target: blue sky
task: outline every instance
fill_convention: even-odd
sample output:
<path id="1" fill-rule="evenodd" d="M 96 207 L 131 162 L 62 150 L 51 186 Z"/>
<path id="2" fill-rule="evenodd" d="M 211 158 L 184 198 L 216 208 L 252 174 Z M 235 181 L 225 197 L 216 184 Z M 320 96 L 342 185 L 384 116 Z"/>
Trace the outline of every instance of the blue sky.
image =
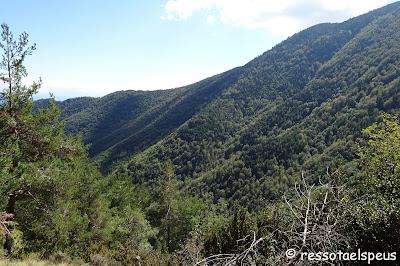
<path id="1" fill-rule="evenodd" d="M 393 2 L 385 0 L 317 0 L 282 0 L 278 1 L 256 0 L 120 0 L 113 1 L 93 0 L 18 0 L 0 0 L 0 21 L 8 24 L 16 37 L 22 32 L 27 32 L 31 43 L 37 43 L 37 50 L 25 61 L 29 75 L 24 82 L 28 83 L 41 77 L 44 83 L 37 97 L 47 97 L 52 91 L 57 99 L 63 99 L 81 96 L 101 96 L 119 90 L 145 90 L 168 89 L 190 84 L 205 78 L 244 64 L 293 34 L 312 25 L 324 22 L 340 22 Z"/>

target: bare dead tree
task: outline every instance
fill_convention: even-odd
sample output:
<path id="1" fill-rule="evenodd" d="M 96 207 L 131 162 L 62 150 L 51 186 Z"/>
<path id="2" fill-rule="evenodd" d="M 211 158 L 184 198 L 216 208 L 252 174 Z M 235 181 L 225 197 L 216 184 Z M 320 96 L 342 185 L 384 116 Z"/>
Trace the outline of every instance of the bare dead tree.
<path id="1" fill-rule="evenodd" d="M 218 266 L 249 265 L 256 265 L 257 259 L 259 255 L 258 248 L 260 243 L 264 241 L 268 237 L 263 237 L 257 238 L 257 235 L 255 231 L 253 231 L 243 239 L 238 240 L 238 243 L 245 242 L 249 244 L 240 246 L 241 252 L 234 253 L 230 254 L 219 254 L 210 256 L 196 263 L 195 266 L 203 266 L 214 265 Z M 248 242 L 249 238 L 251 238 L 252 242 Z"/>
<path id="2" fill-rule="evenodd" d="M 284 196 L 284 200 L 288 209 L 288 218 L 291 222 L 288 229 L 281 231 L 285 237 L 285 241 L 281 245 L 281 251 L 277 258 L 277 262 L 285 261 L 285 265 L 301 265 L 317 263 L 321 265 L 321 261 L 303 261 L 302 253 L 336 253 L 340 251 L 345 251 L 350 248 L 352 239 L 348 232 L 349 212 L 352 201 L 352 191 L 341 183 L 339 169 L 331 174 L 327 168 L 327 174 L 330 178 L 330 181 L 324 184 L 320 181 L 319 185 L 308 185 L 302 173 L 302 184 L 295 185 L 295 195 L 291 200 Z M 341 261 L 333 261 L 325 260 L 326 264 L 338 265 Z M 288 257 L 286 252 L 290 249 L 297 251 Z"/>
<path id="3" fill-rule="evenodd" d="M 204 244 L 201 238 L 200 232 L 196 230 L 192 232 L 191 232 L 189 237 L 186 240 L 180 247 L 181 247 L 179 251 L 176 251 L 174 255 L 176 259 L 179 263 L 179 265 L 193 265 L 200 260 L 201 252 L 202 252 L 204 248 Z"/>
<path id="4" fill-rule="evenodd" d="M 239 252 L 234 252 L 230 254 L 219 254 L 210 256 L 194 264 L 200 266 L 217 265 L 225 266 L 242 265 L 258 265 L 259 249 L 262 242 L 274 240 L 275 245 L 274 252 L 269 255 L 268 262 L 272 265 L 304 265 L 316 263 L 320 265 L 322 261 L 308 261 L 302 260 L 302 252 L 313 253 L 323 252 L 334 253 L 340 251 L 344 251 L 350 248 L 352 239 L 347 233 L 348 223 L 348 217 L 352 199 L 352 191 L 341 183 L 339 169 L 330 174 L 327 168 L 327 174 L 330 181 L 326 183 L 313 184 L 309 185 L 302 172 L 302 184 L 296 184 L 294 196 L 289 199 L 285 196 L 283 198 L 284 202 L 283 209 L 276 215 L 280 215 L 280 223 L 276 228 L 272 228 L 271 233 L 264 237 L 257 237 L 257 233 L 253 232 L 240 241 L 248 243 L 244 246 L 240 246 Z M 339 265 L 341 261 L 325 261 L 326 264 Z M 288 257 L 286 252 L 290 249 L 296 252 Z M 252 241 L 243 241 L 248 239 L 252 237 Z"/>

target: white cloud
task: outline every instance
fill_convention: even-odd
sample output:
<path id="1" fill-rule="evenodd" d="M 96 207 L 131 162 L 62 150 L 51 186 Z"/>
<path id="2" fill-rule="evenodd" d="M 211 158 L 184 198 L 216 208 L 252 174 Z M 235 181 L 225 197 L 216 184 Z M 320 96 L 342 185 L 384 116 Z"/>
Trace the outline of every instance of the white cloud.
<path id="1" fill-rule="evenodd" d="M 313 25 L 324 22 L 340 22 L 355 16 L 360 15 L 374 9 L 378 8 L 387 4 L 387 0 L 280 0 L 276 1 L 256 0 L 168 0 L 165 6 L 165 9 L 168 19 L 175 20 L 186 19 L 194 15 L 195 11 L 203 10 L 211 12 L 219 11 L 220 19 L 222 23 L 245 28 L 264 28 L 269 30 L 272 34 L 285 35 L 290 35 L 301 30 Z M 207 22 L 215 22 L 216 18 L 212 15 L 208 15 Z"/>
<path id="2" fill-rule="evenodd" d="M 208 22 L 206 23 L 213 24 L 217 21 L 216 20 L 215 16 L 211 15 L 209 15 L 206 20 Z"/>

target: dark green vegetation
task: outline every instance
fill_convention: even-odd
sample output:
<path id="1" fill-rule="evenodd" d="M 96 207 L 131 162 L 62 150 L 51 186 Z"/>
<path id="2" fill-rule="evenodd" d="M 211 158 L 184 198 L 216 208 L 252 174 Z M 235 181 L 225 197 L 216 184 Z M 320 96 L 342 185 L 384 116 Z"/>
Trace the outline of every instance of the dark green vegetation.
<path id="1" fill-rule="evenodd" d="M 321 24 L 298 33 L 245 65 L 189 86 L 172 90 L 149 92 L 124 91 L 111 94 L 101 98 L 82 98 L 72 99 L 59 103 L 66 126 L 66 131 L 73 133 L 82 132 L 83 142 L 92 144 L 88 153 L 104 174 L 117 170 L 128 174 L 136 182 L 149 182 L 160 175 L 162 164 L 171 159 L 177 179 L 184 181 L 185 188 L 197 195 L 212 191 L 215 202 L 220 198 L 228 199 L 231 203 L 236 200 L 252 209 L 262 206 L 265 199 L 275 199 L 294 184 L 302 170 L 315 180 L 340 161 L 350 172 L 351 166 L 346 164 L 354 158 L 354 143 L 361 135 L 361 130 L 376 121 L 382 111 L 396 113 L 400 105 L 400 22 L 398 4 L 394 4 L 339 24 Z"/>
<path id="2" fill-rule="evenodd" d="M 2 79 L 7 86 L 0 99 L 1 154 L 0 209 L 6 211 L 0 220 L 0 243 L 4 243 L 10 256 L 21 257 L 34 252 L 45 258 L 60 251 L 72 258 L 80 258 L 98 265 L 117 264 L 130 265 L 136 255 L 140 255 L 144 265 L 190 265 L 205 259 L 200 265 L 217 263 L 253 265 L 288 263 L 302 265 L 298 252 L 291 261 L 286 261 L 285 252 L 289 247 L 304 252 L 370 251 L 391 252 L 400 250 L 400 197 L 399 193 L 400 141 L 400 127 L 396 116 L 400 107 L 400 4 L 396 3 L 339 24 L 321 24 L 298 33 L 247 64 L 189 86 L 171 90 L 150 92 L 130 91 L 117 92 L 101 98 L 76 98 L 57 103 L 46 100 L 37 101 L 33 112 L 32 96 L 41 83 L 26 88 L 20 84 L 20 78 L 25 75 L 24 69 L 17 67 L 14 73 L 4 62 Z M 86 149 L 78 138 L 64 134 L 80 132 L 83 143 L 91 144 L 88 153 L 100 172 L 89 162 Z M 22 66 L 23 59 L 12 63 Z"/>

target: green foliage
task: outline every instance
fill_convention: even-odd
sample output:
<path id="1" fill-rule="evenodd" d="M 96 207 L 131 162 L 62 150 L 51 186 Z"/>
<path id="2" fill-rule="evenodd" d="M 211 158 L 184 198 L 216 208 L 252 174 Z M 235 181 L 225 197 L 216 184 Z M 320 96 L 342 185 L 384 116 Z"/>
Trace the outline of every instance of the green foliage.
<path id="1" fill-rule="evenodd" d="M 147 214 L 153 226 L 159 228 L 158 239 L 158 248 L 166 252 L 171 252 L 177 250 L 189 236 L 189 234 L 199 222 L 199 218 L 201 214 L 201 203 L 197 198 L 187 195 L 181 194 L 178 188 L 178 183 L 174 175 L 171 162 L 167 162 L 164 167 L 163 174 L 159 180 L 157 185 L 154 190 L 153 201 L 147 209 Z"/>
<path id="2" fill-rule="evenodd" d="M 350 236 L 355 232 L 359 246 L 367 250 L 396 250 L 399 246 L 399 191 L 398 176 L 400 147 L 398 122 L 386 115 L 379 119 L 380 112 L 395 113 L 399 111 L 400 14 L 399 3 L 389 6 L 339 24 L 321 24 L 296 34 L 247 64 L 189 86 L 172 90 L 151 92 L 131 91 L 117 92 L 101 98 L 77 98 L 58 103 L 51 99 L 32 103 L 32 96 L 40 86 L 41 81 L 29 86 L 22 86 L 21 78 L 27 76 L 23 61 L 36 47 L 27 47 L 27 36 L 24 32 L 16 43 L 7 27 L 3 25 L 2 46 L 4 52 L 1 79 L 6 85 L 0 98 L 0 208 L 16 214 L 13 220 L 3 221 L 0 230 L 4 231 L 6 221 L 13 229 L 15 255 L 34 252 L 46 257 L 58 252 L 97 263 L 130 265 L 138 254 L 145 265 L 177 265 L 194 264 L 203 256 L 222 253 L 240 253 L 254 241 L 249 235 L 263 240 L 257 250 L 259 257 L 251 259 L 254 264 L 275 263 L 283 246 L 289 243 L 300 245 L 299 239 L 290 239 L 289 231 L 297 235 L 302 233 L 302 223 L 293 218 L 297 215 L 280 198 L 299 181 L 299 173 L 303 171 L 311 178 L 310 200 L 315 201 L 315 222 L 323 215 L 337 218 L 341 233 L 346 229 Z M 335 166 L 339 160 L 349 177 L 345 181 L 358 186 L 361 199 L 354 198 L 355 203 L 341 212 L 335 202 L 337 195 L 323 187 L 311 186 L 325 173 L 325 168 Z M 369 141 L 358 146 L 359 161 L 353 160 L 356 140 L 361 137 L 361 129 L 381 120 L 384 122 L 363 130 Z M 293 191 L 288 202 L 300 209 L 307 206 L 308 198 Z M 104 178 L 88 160 L 87 151 L 103 173 L 113 173 Z M 74 135 L 81 131 L 83 142 L 93 144 L 88 151 L 79 137 L 66 136 L 63 130 Z M 319 204 L 325 195 L 330 204 Z M 1 231 L 0 241 L 5 242 L 5 233 Z M 341 225 L 351 222 L 349 229 Z M 357 172 L 357 162 L 363 171 Z"/>
<path id="3" fill-rule="evenodd" d="M 298 172 L 303 171 L 315 182 L 325 171 L 326 167 L 334 167 L 340 160 L 348 174 L 354 172 L 357 166 L 352 162 L 355 149 L 354 143 L 361 135 L 361 130 L 377 121 L 382 110 L 392 114 L 398 111 L 400 81 L 399 77 L 400 31 L 398 3 L 391 5 L 339 24 L 321 24 L 298 33 L 243 66 L 188 86 L 172 90 L 152 92 L 129 91 L 117 92 L 101 98 L 77 98 L 58 103 L 64 114 L 68 132 L 83 131 L 83 141 L 93 144 L 88 152 L 104 174 L 113 171 L 126 174 L 135 182 L 154 187 L 162 173 L 162 164 L 168 160 L 172 161 L 175 177 L 183 182 L 182 187 L 193 195 L 203 196 L 205 192 L 212 192 L 214 204 L 221 198 L 226 198 L 230 207 L 237 201 L 251 210 L 261 210 L 264 200 L 275 199 L 299 181 Z M 361 176 L 348 175 L 352 183 L 360 182 Z"/>
<path id="4" fill-rule="evenodd" d="M 385 8 L 359 17 L 341 24 L 325 24 L 316 26 L 299 33 L 237 70 L 237 78 L 232 71 L 229 79 L 224 77 L 229 73 L 220 74 L 220 82 L 227 86 L 218 96 L 168 136 L 138 155 L 132 157 L 129 164 L 120 166 L 117 171 L 128 172 L 136 182 L 154 183 L 160 174 L 158 163 L 171 160 L 175 167 L 175 175 L 183 181 L 190 192 L 201 195 L 206 191 L 212 192 L 216 203 L 219 198 L 227 198 L 230 206 L 237 201 L 253 210 L 259 210 L 265 199 L 276 199 L 298 181 L 298 173 L 303 170 L 315 182 L 325 171 L 326 167 L 334 167 L 339 159 L 348 173 L 354 172 L 356 165 L 352 163 L 356 139 L 361 136 L 361 130 L 377 120 L 381 111 L 385 108 L 392 113 L 396 112 L 396 103 L 400 80 L 392 73 L 398 73 L 397 55 L 400 50 L 399 42 L 399 13 L 397 9 Z M 366 66 L 379 67 L 379 71 L 367 71 Z M 361 178 L 349 175 L 354 184 Z"/>
<path id="5" fill-rule="evenodd" d="M 159 231 L 151 226 L 145 215 L 144 209 L 150 205 L 150 197 L 148 189 L 142 185 L 135 185 L 130 182 L 126 181 L 127 176 L 121 175 L 111 175 L 106 179 L 107 183 L 106 190 L 104 194 L 109 203 L 110 213 L 111 217 L 104 217 L 108 221 L 106 225 L 107 245 L 110 249 L 115 249 L 115 247 L 125 247 L 130 249 L 124 250 L 125 256 L 127 252 L 147 252 L 153 249 L 149 240 L 154 239 Z M 117 255 L 122 258 L 124 254 Z"/>
<path id="6" fill-rule="evenodd" d="M 367 178 L 368 186 L 375 189 L 378 193 L 384 197 L 397 197 L 399 183 L 400 150 L 400 127 L 397 116 L 392 117 L 387 114 L 383 114 L 382 117 L 383 121 L 378 124 L 376 123 L 362 131 L 368 138 L 367 146 L 360 146 L 358 154 L 360 158 L 360 163 L 365 167 Z"/>
<path id="7" fill-rule="evenodd" d="M 13 252 L 12 256 L 15 257 L 21 257 L 22 254 L 23 256 L 24 251 L 24 247 L 23 243 L 22 232 L 16 228 L 18 228 L 18 223 L 13 221 L 9 220 L 10 215 L 5 213 L 6 212 L 1 212 L 0 217 L 0 246 L 2 247 L 6 247 L 4 246 L 9 245 L 13 247 Z"/>
<path id="8" fill-rule="evenodd" d="M 23 85 L 20 80 L 28 75 L 23 64 L 25 58 L 35 50 L 35 46 L 28 47 L 28 37 L 26 33 L 21 34 L 18 41 L 14 40 L 12 34 L 7 25 L 3 24 L 2 40 L 0 46 L 4 50 L 0 78 L 6 85 L 0 97 L 0 166 L 1 170 L 0 197 L 0 208 L 6 211 L 4 215 L 13 215 L 4 222 L 10 225 L 5 235 L 11 239 L 6 243 L 8 256 L 23 256 L 22 250 L 26 252 L 39 252 L 45 256 L 58 251 L 68 252 L 72 256 L 87 256 L 86 252 L 92 241 L 101 241 L 102 222 L 99 215 L 106 210 L 100 196 L 100 186 L 101 175 L 89 162 L 86 155 L 86 149 L 78 138 L 64 135 L 64 123 L 58 122 L 60 111 L 53 100 L 50 101 L 50 108 L 42 109 L 32 112 L 33 104 L 32 97 L 40 87 L 41 81 L 35 82 L 30 86 Z"/>
<path id="9" fill-rule="evenodd" d="M 368 138 L 368 142 L 364 144 L 360 144 L 358 149 L 359 161 L 362 167 L 365 177 L 360 190 L 361 198 L 360 205 L 355 209 L 357 225 L 363 229 L 360 234 L 361 242 L 363 246 L 379 251 L 394 251 L 399 250 L 400 244 L 400 169 L 400 127 L 397 115 L 393 117 L 387 114 L 383 114 L 381 123 L 376 123 L 362 131 Z"/>
<path id="10" fill-rule="evenodd" d="M 60 251 L 65 252 L 71 256 L 78 256 L 87 259 L 88 254 L 86 253 L 92 242 L 105 242 L 103 230 L 108 211 L 106 203 L 100 194 L 102 192 L 101 185 L 101 176 L 93 166 L 91 166 L 85 156 L 75 157 L 68 163 L 61 161 L 52 160 L 52 169 L 48 169 L 45 175 L 41 175 L 43 179 L 51 177 L 50 183 L 53 190 L 47 190 L 47 193 L 38 191 L 34 191 L 35 198 L 26 200 L 22 202 L 18 202 L 17 206 L 20 211 L 17 217 L 24 229 L 25 237 L 27 241 L 27 250 L 47 256 L 56 251 Z M 31 207 L 36 205 L 36 209 Z"/>
<path id="11" fill-rule="evenodd" d="M 33 111 L 33 96 L 41 85 L 40 81 L 30 86 L 22 85 L 21 78 L 27 75 L 23 62 L 26 56 L 31 54 L 35 46 L 26 48 L 28 35 L 23 33 L 17 43 L 6 25 L 4 23 L 1 46 L 4 51 L 0 78 L 7 85 L 0 96 L 0 207 L 2 211 L 0 230 L 0 242 L 4 245 L 7 257 L 23 257 L 25 253 L 34 253 L 46 258 L 51 257 L 55 254 L 64 254 L 68 257 L 81 258 L 87 261 L 105 254 L 107 260 L 128 265 L 132 262 L 133 256 L 138 253 L 152 252 L 153 248 L 149 241 L 157 236 L 158 229 L 151 226 L 145 215 L 144 210 L 150 203 L 148 191 L 144 186 L 130 184 L 125 175 L 114 175 L 104 178 L 90 162 L 87 156 L 87 147 L 83 145 L 80 137 L 67 136 L 64 132 L 64 123 L 58 121 L 60 111 L 53 98 L 48 102 L 49 108 L 37 108 Z M 178 218 L 186 218 L 192 215 L 192 209 L 187 209 L 187 205 L 179 203 L 179 213 L 185 213 Z M 182 230 L 187 234 L 192 228 L 189 222 L 182 222 Z M 168 220 L 166 224 L 170 229 L 173 222 Z"/>
<path id="12" fill-rule="evenodd" d="M 225 224 L 218 226 L 212 227 L 210 231 L 205 233 L 205 241 L 204 245 L 206 254 L 214 255 L 217 254 L 229 254 L 236 251 L 240 250 L 240 246 L 245 246 L 249 240 L 245 237 L 249 235 L 252 230 L 255 230 L 254 222 L 252 220 L 247 210 L 236 203 L 234 207 L 233 213 L 229 219 Z"/>

